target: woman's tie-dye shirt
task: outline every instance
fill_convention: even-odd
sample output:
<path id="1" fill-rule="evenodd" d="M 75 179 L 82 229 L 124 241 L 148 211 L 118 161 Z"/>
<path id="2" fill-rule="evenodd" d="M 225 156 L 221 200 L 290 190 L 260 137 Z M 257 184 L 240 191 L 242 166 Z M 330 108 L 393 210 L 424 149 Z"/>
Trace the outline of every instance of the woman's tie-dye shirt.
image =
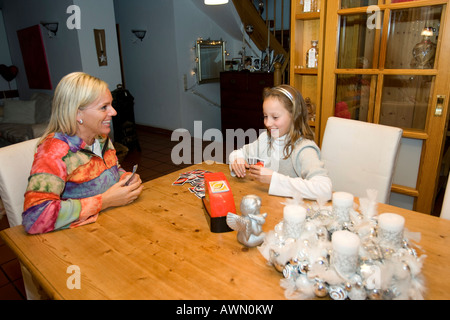
<path id="1" fill-rule="evenodd" d="M 103 159 L 91 152 L 84 141 L 76 136 L 70 136 L 60 133 L 52 133 L 38 146 L 32 167 L 25 196 L 23 218 L 23 224 L 27 232 L 31 234 L 45 233 L 56 230 L 71 228 L 90 223 L 95 222 L 102 207 L 102 194 L 118 181 L 125 171 L 120 168 L 112 142 L 106 137 L 98 137 L 102 150 Z"/>

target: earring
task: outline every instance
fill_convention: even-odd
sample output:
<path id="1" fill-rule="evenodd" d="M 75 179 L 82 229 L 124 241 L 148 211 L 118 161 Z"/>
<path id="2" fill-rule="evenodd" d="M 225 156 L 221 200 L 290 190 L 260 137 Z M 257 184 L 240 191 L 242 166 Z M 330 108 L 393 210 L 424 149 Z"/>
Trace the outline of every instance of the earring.
<path id="1" fill-rule="evenodd" d="M 78 123 L 81 125 L 83 124 L 83 120 L 81 119 L 77 121 L 79 122 Z"/>

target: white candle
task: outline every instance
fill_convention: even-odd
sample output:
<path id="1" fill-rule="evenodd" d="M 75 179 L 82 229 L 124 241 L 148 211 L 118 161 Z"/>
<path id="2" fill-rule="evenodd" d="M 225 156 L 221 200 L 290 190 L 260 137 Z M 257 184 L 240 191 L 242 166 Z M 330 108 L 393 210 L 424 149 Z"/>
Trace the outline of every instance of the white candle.
<path id="1" fill-rule="evenodd" d="M 379 228 L 378 233 L 378 237 L 380 240 L 380 244 L 382 247 L 393 248 L 397 248 L 401 247 L 403 239 L 403 232 L 405 220 L 402 216 L 396 214 L 390 213 L 385 213 L 378 216 L 378 226 Z"/>
<path id="2" fill-rule="evenodd" d="M 286 205 L 284 208 L 284 221 L 285 221 L 289 223 L 301 223 L 305 220 L 306 216 L 306 209 L 303 207 L 299 205 Z"/>
<path id="3" fill-rule="evenodd" d="M 345 276 L 350 277 L 356 272 L 358 264 L 359 251 L 360 241 L 359 237 L 355 234 L 345 230 L 333 232 L 332 239 L 332 246 L 333 250 L 331 262 L 337 272 Z"/>
<path id="4" fill-rule="evenodd" d="M 354 198 L 352 194 L 345 192 L 334 192 L 332 198 L 332 200 L 333 212 L 337 219 L 340 223 L 348 222 L 350 220 L 349 211 L 353 208 L 353 204 Z"/>
<path id="5" fill-rule="evenodd" d="M 283 233 L 286 238 L 290 238 L 297 239 L 300 237 L 304 222 L 306 218 L 306 209 L 299 205 L 286 205 L 283 212 L 284 216 L 283 217 Z"/>
<path id="6" fill-rule="evenodd" d="M 333 233 L 332 238 L 332 245 L 335 252 L 341 253 L 347 255 L 357 255 L 359 250 L 360 242 L 359 237 L 355 234 L 349 231 L 341 230 L 342 231 L 337 231 Z"/>
<path id="7" fill-rule="evenodd" d="M 352 194 L 345 192 L 334 192 L 332 197 L 332 201 L 333 205 L 335 205 L 339 207 L 346 207 L 351 208 L 353 205 L 354 197 Z"/>
<path id="8" fill-rule="evenodd" d="M 378 220 L 379 227 L 387 231 L 394 232 L 398 232 L 403 231 L 405 220 L 403 217 L 397 214 L 389 213 L 386 213 L 379 215 Z"/>

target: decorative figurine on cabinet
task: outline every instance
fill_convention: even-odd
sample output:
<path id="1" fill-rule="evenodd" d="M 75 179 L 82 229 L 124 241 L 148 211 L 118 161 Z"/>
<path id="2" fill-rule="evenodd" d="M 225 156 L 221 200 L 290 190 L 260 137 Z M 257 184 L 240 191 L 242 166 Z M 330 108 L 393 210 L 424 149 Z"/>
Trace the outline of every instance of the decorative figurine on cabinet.
<path id="1" fill-rule="evenodd" d="M 227 215 L 227 223 L 230 228 L 238 232 L 237 234 L 237 238 L 240 243 L 248 247 L 255 247 L 263 243 L 266 234 L 262 230 L 262 226 L 265 222 L 268 213 L 260 214 L 261 198 L 255 195 L 248 195 L 243 197 L 240 205 L 240 209 L 242 216 L 240 216 L 230 212 Z"/>

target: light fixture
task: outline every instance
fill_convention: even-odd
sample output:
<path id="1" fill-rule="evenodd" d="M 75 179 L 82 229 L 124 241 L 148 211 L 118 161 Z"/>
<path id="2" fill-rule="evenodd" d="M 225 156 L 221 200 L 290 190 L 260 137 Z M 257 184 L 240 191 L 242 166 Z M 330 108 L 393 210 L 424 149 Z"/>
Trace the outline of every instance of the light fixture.
<path id="1" fill-rule="evenodd" d="M 226 4 L 230 1 L 226 0 L 204 0 L 204 4 L 207 5 L 217 5 Z"/>
<path id="2" fill-rule="evenodd" d="M 432 27 L 424 27 L 424 28 L 421 33 L 421 36 L 432 37 L 434 33 L 434 31 Z"/>
<path id="3" fill-rule="evenodd" d="M 48 36 L 51 38 L 55 37 L 57 33 L 58 29 L 59 22 L 41 22 L 42 25 L 46 30 L 47 28 Z"/>
<path id="4" fill-rule="evenodd" d="M 137 38 L 141 41 L 142 41 L 146 34 L 146 30 L 132 30 L 132 32 L 136 37 Z"/>

